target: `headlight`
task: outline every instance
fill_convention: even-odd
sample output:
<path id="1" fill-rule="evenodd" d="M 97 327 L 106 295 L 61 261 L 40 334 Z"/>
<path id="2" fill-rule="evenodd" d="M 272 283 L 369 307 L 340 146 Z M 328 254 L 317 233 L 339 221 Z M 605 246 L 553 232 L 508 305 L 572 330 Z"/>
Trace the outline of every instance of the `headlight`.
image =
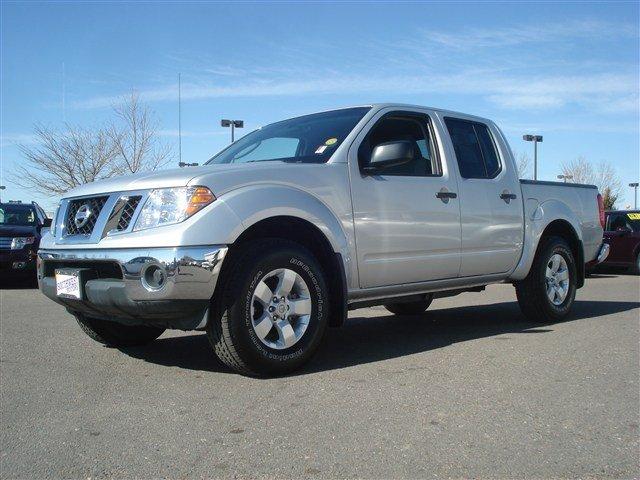
<path id="1" fill-rule="evenodd" d="M 178 188 L 157 189 L 151 191 L 134 226 L 134 231 L 165 225 L 175 224 L 185 220 L 214 201 L 215 197 L 207 187 L 180 187 Z"/>
<path id="2" fill-rule="evenodd" d="M 33 244 L 35 241 L 35 237 L 16 237 L 12 239 L 11 248 L 11 250 L 18 250 L 23 249 L 26 245 Z"/>

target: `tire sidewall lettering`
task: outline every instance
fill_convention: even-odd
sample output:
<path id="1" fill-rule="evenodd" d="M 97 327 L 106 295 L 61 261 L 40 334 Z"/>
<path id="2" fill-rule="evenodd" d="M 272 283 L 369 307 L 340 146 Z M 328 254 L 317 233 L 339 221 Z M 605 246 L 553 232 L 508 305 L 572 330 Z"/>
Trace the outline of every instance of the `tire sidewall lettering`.
<path id="1" fill-rule="evenodd" d="M 274 265 L 268 267 L 262 266 L 254 273 L 246 291 L 243 301 L 243 310 L 244 327 L 253 346 L 261 356 L 273 361 L 282 362 L 298 358 L 306 352 L 306 347 L 314 335 L 324 313 L 324 303 L 322 287 L 311 267 L 297 256 L 291 256 L 285 264 L 280 265 L 285 268 L 287 262 L 298 273 L 302 274 L 309 285 L 312 296 L 312 313 L 308 328 L 301 339 L 293 346 L 295 350 L 287 353 L 280 353 L 265 346 L 260 340 L 253 329 L 251 311 L 253 294 L 256 287 L 267 271 L 278 267 Z"/>

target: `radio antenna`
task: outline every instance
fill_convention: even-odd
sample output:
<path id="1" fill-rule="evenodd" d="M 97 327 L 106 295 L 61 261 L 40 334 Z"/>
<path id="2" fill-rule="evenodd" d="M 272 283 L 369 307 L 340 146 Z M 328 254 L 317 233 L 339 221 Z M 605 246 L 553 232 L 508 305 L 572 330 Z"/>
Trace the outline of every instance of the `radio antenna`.
<path id="1" fill-rule="evenodd" d="M 179 123 L 178 127 L 179 139 L 179 161 L 180 165 L 182 163 L 181 150 L 181 73 L 179 73 L 178 76 L 178 119 Z"/>

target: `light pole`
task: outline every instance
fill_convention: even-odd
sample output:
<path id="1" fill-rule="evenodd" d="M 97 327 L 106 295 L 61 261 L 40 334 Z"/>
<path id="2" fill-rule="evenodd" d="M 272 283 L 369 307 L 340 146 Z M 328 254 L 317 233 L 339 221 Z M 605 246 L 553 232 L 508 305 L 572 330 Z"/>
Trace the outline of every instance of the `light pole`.
<path id="1" fill-rule="evenodd" d="M 556 176 L 558 177 L 556 178 L 561 179 L 564 181 L 565 184 L 567 181 L 568 180 L 573 179 L 573 175 L 568 175 L 560 174 Z"/>
<path id="2" fill-rule="evenodd" d="M 244 124 L 244 120 L 234 120 L 222 119 L 221 122 L 221 126 L 224 127 L 231 127 L 231 142 L 233 143 L 235 139 L 234 138 L 234 132 L 235 128 L 243 128 Z"/>
<path id="3" fill-rule="evenodd" d="M 541 135 L 537 135 L 525 134 L 527 135 L 523 135 L 523 140 L 528 141 L 533 141 L 534 143 L 534 180 L 537 180 L 537 143 L 543 141 L 543 137 Z"/>
<path id="4" fill-rule="evenodd" d="M 630 183 L 629 186 L 634 188 L 634 209 L 637 209 L 638 207 L 637 202 L 638 198 L 637 197 L 638 187 L 640 184 L 639 182 L 633 182 L 635 183 Z"/>
<path id="5" fill-rule="evenodd" d="M 1 191 L 6 189 L 6 186 L 2 185 L 0 185 L 0 193 Z M 0 203 L 1 201 L 1 194 L 0 196 Z"/>

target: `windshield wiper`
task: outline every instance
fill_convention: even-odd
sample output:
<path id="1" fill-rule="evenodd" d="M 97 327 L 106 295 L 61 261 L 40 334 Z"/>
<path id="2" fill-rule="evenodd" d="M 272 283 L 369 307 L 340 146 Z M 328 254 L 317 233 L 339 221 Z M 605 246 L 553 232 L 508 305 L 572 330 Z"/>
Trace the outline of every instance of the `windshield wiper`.
<path id="1" fill-rule="evenodd" d="M 249 160 L 243 163 L 249 163 L 264 162 L 274 161 L 285 162 L 285 160 L 281 159 L 262 159 L 258 160 Z M 238 163 L 242 163 L 243 162 L 236 162 Z"/>

